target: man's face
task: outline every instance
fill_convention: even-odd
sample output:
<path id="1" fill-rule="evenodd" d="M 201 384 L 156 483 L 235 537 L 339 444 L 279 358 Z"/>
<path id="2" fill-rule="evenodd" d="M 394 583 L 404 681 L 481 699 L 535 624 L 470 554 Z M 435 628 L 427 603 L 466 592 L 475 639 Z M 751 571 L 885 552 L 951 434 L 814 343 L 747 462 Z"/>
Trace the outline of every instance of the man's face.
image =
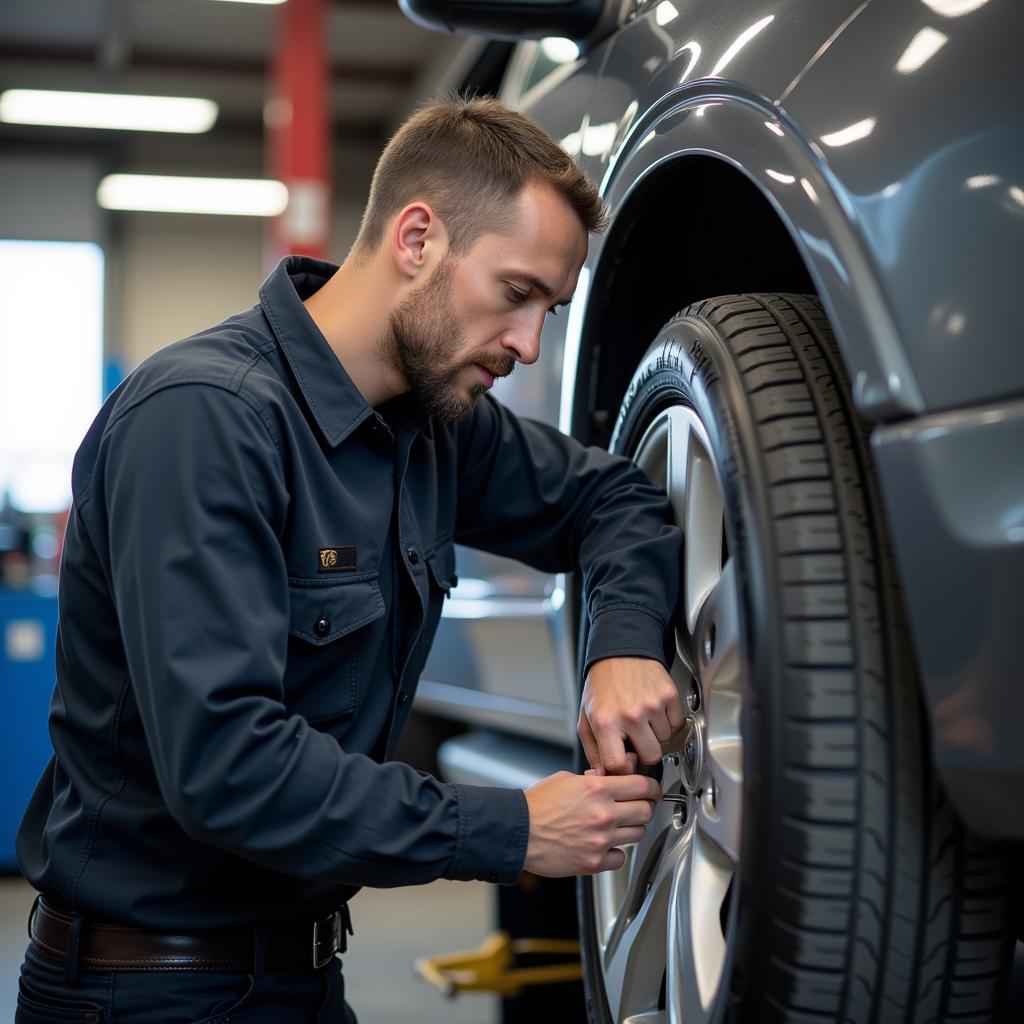
<path id="1" fill-rule="evenodd" d="M 469 415 L 479 397 L 492 386 L 495 378 L 509 375 L 517 362 L 532 363 L 539 357 L 540 336 L 545 317 L 570 300 L 587 250 L 586 231 L 565 199 L 546 183 L 529 183 L 516 198 L 512 225 L 506 232 L 482 234 L 463 258 L 444 257 L 425 284 L 392 309 L 385 343 L 386 354 L 398 368 L 425 412 L 444 423 Z"/>

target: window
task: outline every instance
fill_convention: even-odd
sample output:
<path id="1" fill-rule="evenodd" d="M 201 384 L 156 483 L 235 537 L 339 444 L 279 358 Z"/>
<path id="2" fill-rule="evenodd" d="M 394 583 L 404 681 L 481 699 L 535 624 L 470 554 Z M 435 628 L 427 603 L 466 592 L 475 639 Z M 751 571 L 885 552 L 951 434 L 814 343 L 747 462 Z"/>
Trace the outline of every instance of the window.
<path id="1" fill-rule="evenodd" d="M 95 243 L 0 240 L 0 506 L 5 492 L 13 506 L 26 513 L 59 512 L 71 502 L 71 466 L 75 452 L 102 401 L 104 253 Z"/>

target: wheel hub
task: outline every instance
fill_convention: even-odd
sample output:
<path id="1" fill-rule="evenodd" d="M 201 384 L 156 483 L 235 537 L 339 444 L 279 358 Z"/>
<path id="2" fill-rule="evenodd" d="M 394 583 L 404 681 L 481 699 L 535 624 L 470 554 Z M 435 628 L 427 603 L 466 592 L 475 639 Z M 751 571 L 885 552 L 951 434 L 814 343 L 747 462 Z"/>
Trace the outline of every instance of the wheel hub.
<path id="1" fill-rule="evenodd" d="M 681 759 L 681 777 L 683 786 L 689 794 L 694 795 L 698 792 L 704 765 L 703 750 L 703 736 L 700 724 L 694 716 L 689 716 L 684 724 L 682 736 Z"/>

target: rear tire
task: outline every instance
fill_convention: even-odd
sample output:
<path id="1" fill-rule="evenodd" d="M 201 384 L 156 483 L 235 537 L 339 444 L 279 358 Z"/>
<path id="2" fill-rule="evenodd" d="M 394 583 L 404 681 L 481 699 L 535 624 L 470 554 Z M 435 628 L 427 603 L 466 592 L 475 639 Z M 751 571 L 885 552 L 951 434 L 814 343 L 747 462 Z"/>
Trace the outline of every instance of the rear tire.
<path id="1" fill-rule="evenodd" d="M 911 655 L 863 425 L 851 405 L 850 390 L 821 302 L 809 295 L 723 296 L 692 305 L 665 325 L 636 370 L 621 409 L 610 447 L 639 460 L 669 492 L 684 534 L 683 594 L 677 624 L 679 658 L 672 671 L 681 688 L 696 686 L 703 705 L 692 726 L 708 750 L 699 780 L 690 779 L 683 826 L 661 810 L 618 881 L 580 878 L 579 907 L 588 1009 L 594 1024 L 633 1019 L 688 1024 L 704 1021 L 882 1024 L 994 1020 L 1005 986 L 1013 948 L 1008 867 L 1001 852 L 966 835 L 933 774 Z M 737 680 L 703 660 L 727 579 L 735 583 Z M 662 428 L 668 455 L 685 443 L 714 466 L 701 477 L 703 493 L 718 487 L 721 505 L 704 502 L 696 487 L 674 491 L 676 468 L 658 469 Z M 715 748 L 717 707 L 738 709 L 742 770 L 731 771 Z M 688 566 L 687 558 L 707 560 L 715 532 L 704 525 L 700 549 L 686 541 L 698 504 L 712 519 L 720 506 L 724 533 L 718 570 Z M 720 867 L 729 886 L 715 890 L 721 912 L 709 915 L 699 886 L 699 856 Z M 644 914 L 666 930 L 662 960 L 655 966 Z M 740 841 L 729 854 L 714 812 L 733 819 Z M 623 935 L 643 944 L 643 958 L 624 956 Z M 725 950 L 709 969 L 701 938 Z M 706 594 L 686 590 L 699 579 L 711 580 Z M 606 908 L 622 892 L 620 920 Z M 705 907 L 699 931 L 693 907 L 703 898 Z"/>

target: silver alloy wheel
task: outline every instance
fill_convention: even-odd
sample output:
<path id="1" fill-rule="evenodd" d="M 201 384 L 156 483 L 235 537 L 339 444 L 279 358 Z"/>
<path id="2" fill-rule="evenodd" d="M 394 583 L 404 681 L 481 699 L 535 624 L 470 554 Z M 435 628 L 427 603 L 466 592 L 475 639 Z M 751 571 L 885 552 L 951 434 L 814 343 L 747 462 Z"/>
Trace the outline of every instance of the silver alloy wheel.
<path id="1" fill-rule="evenodd" d="M 622 1024 L 694 1024 L 710 1019 L 722 981 L 726 954 L 727 903 L 739 859 L 742 809 L 742 662 L 735 562 L 723 545 L 723 493 L 706 430 L 692 409 L 678 404 L 663 411 L 646 430 L 633 457 L 653 483 L 665 489 L 684 534 L 681 601 L 672 673 L 689 714 L 679 750 L 663 759 L 663 799 L 641 843 L 625 848 L 626 860 L 622 869 L 597 875 L 592 879 L 599 959 L 611 1019 Z"/>

